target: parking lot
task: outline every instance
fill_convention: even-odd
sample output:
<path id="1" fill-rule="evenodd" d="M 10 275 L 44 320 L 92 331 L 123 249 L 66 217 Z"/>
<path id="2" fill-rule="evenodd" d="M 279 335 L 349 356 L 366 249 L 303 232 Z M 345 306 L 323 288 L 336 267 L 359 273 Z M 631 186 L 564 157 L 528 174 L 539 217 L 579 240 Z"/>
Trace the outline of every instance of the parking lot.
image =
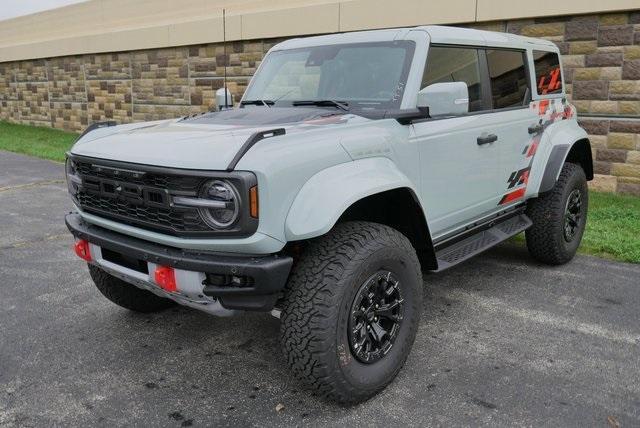
<path id="1" fill-rule="evenodd" d="M 72 239 L 63 222 L 63 215 L 71 209 L 60 164 L 0 151 L 0 426 L 116 426 L 339 425 L 476 425 L 636 426 L 640 424 L 640 266 L 580 256 L 566 266 L 551 268 L 536 264 L 521 246 L 509 242 L 443 274 L 425 274 L 426 297 L 420 329 L 411 355 L 402 373 L 382 394 L 359 406 L 344 408 L 311 396 L 289 374 L 278 346 L 278 320 L 267 314 L 251 314 L 222 320 L 184 307 L 153 315 L 134 314 L 116 306 L 101 296 L 91 282 L 86 267 L 71 251 Z"/>

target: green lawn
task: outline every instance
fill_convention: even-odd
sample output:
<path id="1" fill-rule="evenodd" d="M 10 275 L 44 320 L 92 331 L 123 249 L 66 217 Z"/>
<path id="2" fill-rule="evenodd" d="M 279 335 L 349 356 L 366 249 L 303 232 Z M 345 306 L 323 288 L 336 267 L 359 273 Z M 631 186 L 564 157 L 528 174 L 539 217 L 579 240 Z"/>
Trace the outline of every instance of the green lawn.
<path id="1" fill-rule="evenodd" d="M 629 262 L 640 263 L 640 198 L 637 197 L 604 193 L 590 192 L 589 208 L 587 226 L 579 252 Z"/>
<path id="2" fill-rule="evenodd" d="M 42 127 L 38 127 L 14 124 L 0 121 L 0 150 L 5 150 L 25 154 L 56 161 L 63 162 L 65 158 L 65 152 L 69 150 L 73 143 L 77 138 L 79 134 Z"/>
<path id="3" fill-rule="evenodd" d="M 581 253 L 595 255 L 601 257 L 636 263 L 640 263 L 640 198 L 613 194 L 590 192 L 590 203 L 587 227 L 580 250 Z M 77 134 L 52 129 L 12 124 L 0 121 L 0 150 L 6 150 L 58 161 L 64 161 L 65 152 L 69 149 L 77 137 Z M 523 236 L 518 236 L 515 241 L 523 242 Z"/>

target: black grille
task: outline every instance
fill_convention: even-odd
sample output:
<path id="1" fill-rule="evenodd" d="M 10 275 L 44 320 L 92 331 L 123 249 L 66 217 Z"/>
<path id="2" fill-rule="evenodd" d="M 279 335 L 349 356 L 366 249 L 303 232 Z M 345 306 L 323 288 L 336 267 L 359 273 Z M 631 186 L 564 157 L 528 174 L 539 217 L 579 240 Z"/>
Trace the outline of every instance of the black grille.
<path id="1" fill-rule="evenodd" d="M 128 183 L 150 186 L 163 189 L 170 189 L 176 191 L 191 191 L 195 193 L 202 182 L 204 178 L 197 176 L 182 176 L 151 173 L 145 173 L 139 177 L 135 177 L 130 174 L 125 178 Z M 76 171 L 82 176 L 111 179 L 115 178 L 114 173 L 116 170 L 109 168 L 100 170 L 100 165 L 96 165 L 88 162 L 76 162 Z"/>
<path id="2" fill-rule="evenodd" d="M 169 197 L 171 193 L 185 195 L 196 196 L 200 185 L 208 178 L 200 176 L 184 176 L 146 172 L 142 170 L 132 170 L 125 167 L 117 168 L 76 160 L 74 164 L 77 173 L 83 180 L 83 185 L 76 195 L 77 202 L 83 210 L 100 216 L 151 230 L 177 235 L 182 234 L 211 232 L 210 228 L 202 221 L 196 209 L 171 207 Z M 119 195 L 114 191 L 119 185 L 122 189 Z"/>
<path id="3" fill-rule="evenodd" d="M 197 212 L 193 210 L 187 210 L 181 211 L 151 207 L 143 205 L 135 205 L 126 201 L 122 201 L 108 198 L 82 191 L 77 194 L 77 198 L 81 208 L 90 212 L 94 212 L 102 216 L 142 226 L 149 229 L 173 232 L 189 232 L 206 231 L 210 230 L 201 220 Z"/>
<path id="4" fill-rule="evenodd" d="M 85 212 L 126 224 L 171 235 L 189 237 L 243 237 L 252 235 L 258 228 L 258 219 L 249 215 L 246 200 L 252 187 L 257 185 L 257 179 L 253 173 L 246 171 L 223 171 L 186 169 L 145 165 L 70 155 L 70 166 L 81 180 L 81 184 L 69 184 L 72 195 L 77 205 Z M 212 229 L 200 217 L 197 208 L 173 205 L 174 196 L 197 198 L 203 184 L 214 179 L 226 180 L 238 190 L 240 214 L 236 223 L 226 229 Z"/>

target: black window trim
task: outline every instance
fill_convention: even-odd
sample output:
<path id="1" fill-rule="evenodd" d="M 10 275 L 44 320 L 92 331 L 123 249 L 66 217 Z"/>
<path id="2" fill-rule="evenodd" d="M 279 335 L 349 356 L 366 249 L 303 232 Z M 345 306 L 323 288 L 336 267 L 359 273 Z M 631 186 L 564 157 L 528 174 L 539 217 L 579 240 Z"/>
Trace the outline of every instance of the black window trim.
<path id="1" fill-rule="evenodd" d="M 508 111 L 529 109 L 530 104 L 533 100 L 533 96 L 531 88 L 532 83 L 529 62 L 529 55 L 526 49 L 502 47 L 478 45 L 455 44 L 441 43 L 430 43 L 428 47 L 429 51 L 433 47 L 465 48 L 477 50 L 478 54 L 479 62 L 481 85 L 481 91 L 484 107 L 490 106 L 490 108 L 467 113 L 458 116 L 448 117 L 428 118 L 413 120 L 412 123 L 420 123 L 429 121 L 444 120 L 459 117 L 464 117 Z M 522 53 L 529 90 L 528 101 L 521 106 L 516 106 L 494 109 L 491 91 L 491 84 L 488 66 L 488 59 L 486 53 L 487 50 L 501 50 L 516 51 Z M 428 52 L 420 79 L 422 81 L 429 57 Z"/>

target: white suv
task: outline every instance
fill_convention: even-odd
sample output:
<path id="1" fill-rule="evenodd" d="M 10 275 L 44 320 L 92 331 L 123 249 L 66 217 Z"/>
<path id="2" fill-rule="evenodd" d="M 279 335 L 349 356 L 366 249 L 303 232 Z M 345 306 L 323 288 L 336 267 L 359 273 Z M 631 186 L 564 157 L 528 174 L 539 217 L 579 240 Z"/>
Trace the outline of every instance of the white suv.
<path id="1" fill-rule="evenodd" d="M 66 165 L 69 190 L 77 210 L 65 219 L 76 240 L 76 253 L 89 263 L 89 271 L 99 290 L 112 301 L 134 311 L 157 311 L 177 303 L 222 316 L 245 310 L 270 311 L 281 319 L 281 344 L 293 372 L 316 392 L 342 402 L 360 402 L 381 390 L 396 376 L 410 352 L 422 310 L 423 271 L 442 271 L 524 230 L 531 255 L 544 263 L 561 264 L 573 258 L 585 227 L 588 197 L 586 182 L 593 177 L 590 143 L 567 99 L 558 49 L 552 42 L 506 34 L 455 28 L 429 26 L 323 36 L 285 41 L 270 49 L 237 108 L 157 122 L 120 125 L 101 123 L 90 126 L 71 149 Z"/>

